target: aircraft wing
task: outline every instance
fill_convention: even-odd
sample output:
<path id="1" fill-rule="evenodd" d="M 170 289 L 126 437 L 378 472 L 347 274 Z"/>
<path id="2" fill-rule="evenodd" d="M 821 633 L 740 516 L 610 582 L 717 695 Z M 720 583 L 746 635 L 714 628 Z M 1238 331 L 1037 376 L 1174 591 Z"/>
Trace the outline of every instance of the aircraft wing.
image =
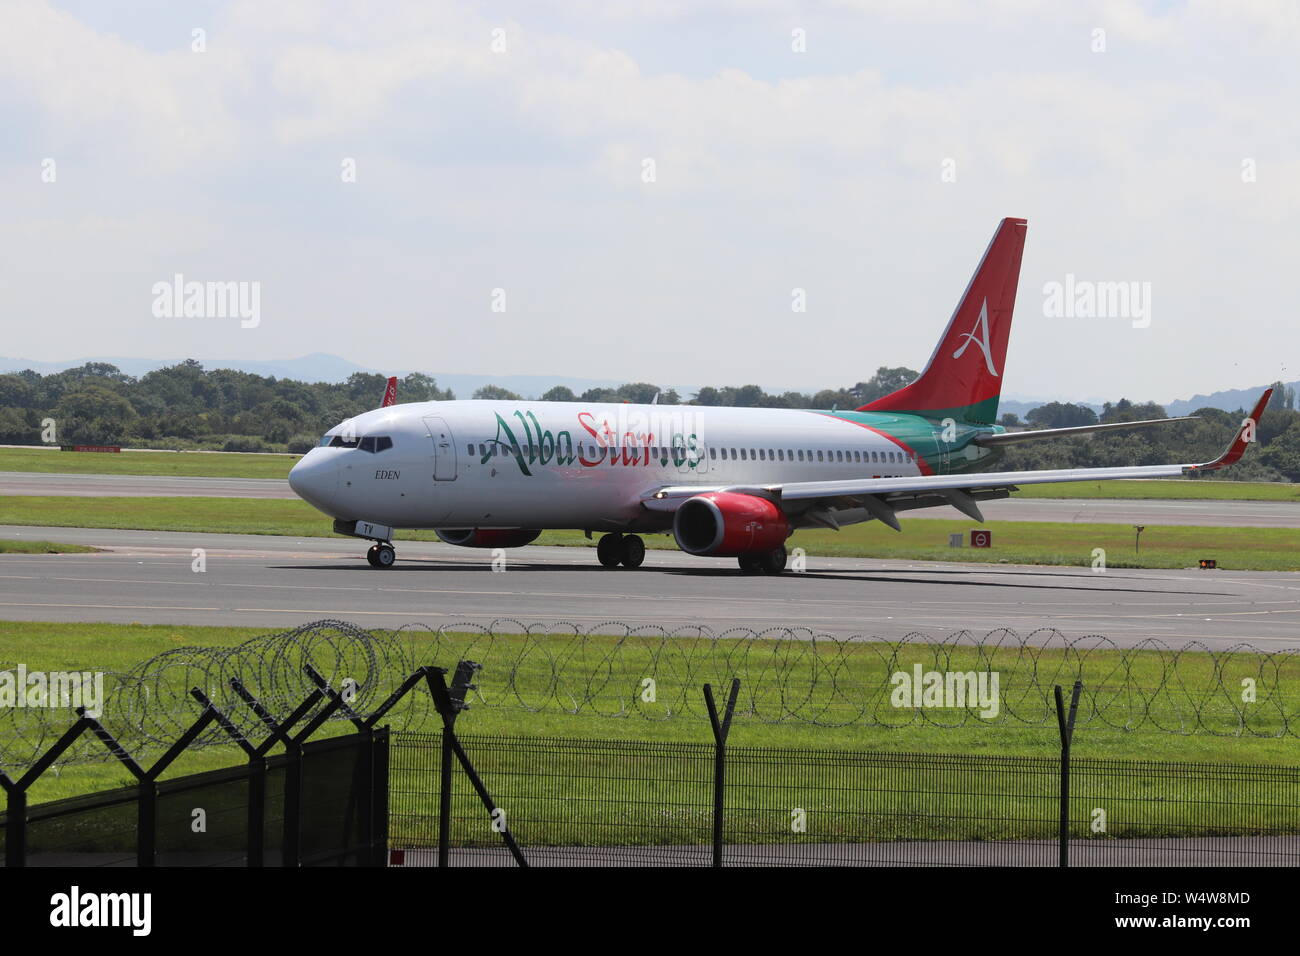
<path id="1" fill-rule="evenodd" d="M 1250 416 L 1244 420 L 1225 452 L 1211 462 L 1144 466 L 1089 468 L 795 482 L 745 486 L 671 486 L 658 489 L 644 496 L 642 504 L 650 510 L 672 511 L 688 497 L 713 491 L 728 491 L 752 494 L 778 501 L 790 517 L 833 528 L 874 517 L 898 530 L 895 512 L 920 508 L 949 505 L 978 521 L 984 520 L 976 502 L 1007 497 L 1021 485 L 1088 480 L 1177 477 L 1223 468 L 1239 460 L 1249 443 L 1255 441 L 1255 427 L 1271 395 L 1271 388 L 1263 394 Z"/>
<path id="2" fill-rule="evenodd" d="M 1184 421 L 1198 420 L 1201 416 L 1184 416 L 1174 418 L 1108 423 L 1048 429 L 1032 429 L 1014 432 L 980 435 L 973 439 L 974 444 L 984 447 L 991 447 L 1098 432 L 1142 428 Z"/>

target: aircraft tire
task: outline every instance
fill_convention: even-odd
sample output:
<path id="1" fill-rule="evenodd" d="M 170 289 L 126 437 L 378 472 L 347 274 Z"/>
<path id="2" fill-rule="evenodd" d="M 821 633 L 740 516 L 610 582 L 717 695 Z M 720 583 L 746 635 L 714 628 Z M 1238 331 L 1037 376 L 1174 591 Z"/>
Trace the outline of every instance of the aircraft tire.
<path id="1" fill-rule="evenodd" d="M 627 535 L 622 537 L 622 550 L 621 561 L 622 565 L 628 568 L 637 568 L 644 562 L 646 549 L 643 539 L 637 535 Z"/>
<path id="2" fill-rule="evenodd" d="M 600 564 L 608 569 L 618 567 L 622 563 L 623 555 L 622 534 L 612 533 L 601 537 L 597 546 L 597 553 Z"/>
<path id="3" fill-rule="evenodd" d="M 778 574 L 783 572 L 786 566 L 787 553 L 783 545 L 760 556 L 759 561 L 760 570 L 768 574 Z"/>

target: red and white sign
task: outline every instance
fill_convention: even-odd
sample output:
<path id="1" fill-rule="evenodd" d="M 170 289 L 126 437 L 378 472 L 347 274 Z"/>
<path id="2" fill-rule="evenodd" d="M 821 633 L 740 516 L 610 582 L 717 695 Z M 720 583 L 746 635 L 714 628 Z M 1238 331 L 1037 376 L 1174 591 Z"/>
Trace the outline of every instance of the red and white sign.
<path id="1" fill-rule="evenodd" d="M 114 445 L 63 445 L 60 450 L 79 452 L 88 452 L 121 453 L 121 447 Z"/>
<path id="2" fill-rule="evenodd" d="M 970 533 L 970 546 L 973 548 L 991 548 L 991 531 L 983 529 L 973 529 Z"/>

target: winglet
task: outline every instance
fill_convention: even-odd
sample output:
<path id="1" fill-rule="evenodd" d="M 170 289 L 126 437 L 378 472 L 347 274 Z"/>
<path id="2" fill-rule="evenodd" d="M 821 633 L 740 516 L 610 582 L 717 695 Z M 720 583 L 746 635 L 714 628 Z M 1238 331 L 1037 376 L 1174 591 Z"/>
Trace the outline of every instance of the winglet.
<path id="1" fill-rule="evenodd" d="M 1195 466 L 1191 470 L 1217 470 L 1228 466 L 1239 460 L 1244 453 L 1248 444 L 1256 441 L 1255 432 L 1259 421 L 1273 393 L 1273 388 L 1265 390 L 1252 412 L 1242 423 L 1233 441 L 1219 458 L 1213 461 Z"/>
<path id="2" fill-rule="evenodd" d="M 388 377 L 381 407 L 387 407 L 396 404 L 397 384 L 398 380 L 397 377 Z"/>

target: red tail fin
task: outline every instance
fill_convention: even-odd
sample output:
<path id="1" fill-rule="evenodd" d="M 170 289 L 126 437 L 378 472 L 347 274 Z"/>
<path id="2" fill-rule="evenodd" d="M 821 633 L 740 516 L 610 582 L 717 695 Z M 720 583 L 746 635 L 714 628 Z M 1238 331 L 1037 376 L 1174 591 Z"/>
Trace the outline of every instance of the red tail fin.
<path id="1" fill-rule="evenodd" d="M 1027 227 L 1025 219 L 1007 218 L 1001 222 L 924 371 L 915 381 L 895 392 L 862 406 L 858 411 L 894 411 L 914 413 L 936 418 L 952 417 L 972 423 L 993 423 L 996 415 Z"/>
<path id="2" fill-rule="evenodd" d="M 381 407 L 387 407 L 396 404 L 397 384 L 398 380 L 397 377 L 388 377 L 386 387 L 382 402 Z"/>

